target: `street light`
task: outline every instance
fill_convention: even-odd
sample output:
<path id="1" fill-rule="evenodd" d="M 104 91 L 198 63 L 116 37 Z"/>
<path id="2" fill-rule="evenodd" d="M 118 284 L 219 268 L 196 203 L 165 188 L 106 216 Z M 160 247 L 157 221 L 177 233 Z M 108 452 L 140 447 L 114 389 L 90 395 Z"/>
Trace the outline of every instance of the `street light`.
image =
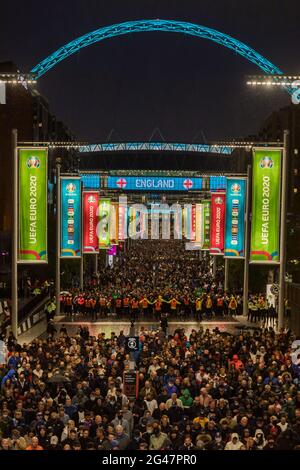
<path id="1" fill-rule="evenodd" d="M 246 75 L 246 84 L 250 86 L 263 86 L 267 87 L 274 86 L 280 86 L 284 87 L 289 86 L 296 88 L 300 87 L 300 75 L 279 75 L 276 74 L 272 75 Z"/>
<path id="2" fill-rule="evenodd" d="M 281 203 L 280 218 L 281 222 L 280 229 L 280 254 L 279 277 L 278 315 L 278 327 L 281 328 L 284 326 L 284 318 L 285 304 L 284 300 L 285 296 L 286 259 L 286 226 L 287 204 L 287 161 L 289 141 L 289 130 L 284 130 L 284 137 L 282 157 L 281 191 Z M 296 89 L 300 87 L 300 75 L 252 75 L 248 77 L 246 84 L 250 86 L 255 86 L 270 87 L 274 86 L 289 87 Z"/>

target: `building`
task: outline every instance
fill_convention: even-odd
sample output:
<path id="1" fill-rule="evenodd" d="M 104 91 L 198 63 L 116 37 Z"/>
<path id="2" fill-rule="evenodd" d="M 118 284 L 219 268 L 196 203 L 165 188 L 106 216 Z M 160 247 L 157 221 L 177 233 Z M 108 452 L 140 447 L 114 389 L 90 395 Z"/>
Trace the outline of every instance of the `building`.
<path id="1" fill-rule="evenodd" d="M 292 104 L 273 112 L 264 122 L 259 132 L 259 140 L 268 141 L 282 141 L 284 130 L 288 129 L 290 133 L 290 144 L 288 154 L 288 214 L 297 220 L 297 224 L 300 225 L 300 152 L 300 106 Z"/>
<path id="2" fill-rule="evenodd" d="M 67 126 L 50 113 L 49 102 L 44 96 L 40 94 L 35 85 L 23 82 L 12 84 L 2 84 L 2 92 L 0 96 L 0 204 L 0 272 L 5 271 L 5 267 L 9 267 L 11 251 L 12 213 L 12 130 L 17 128 L 18 134 L 18 141 L 38 142 L 47 141 L 75 141 L 74 136 Z M 3 73 L 15 74 L 20 73 L 16 65 L 12 62 L 4 62 L 0 64 L 0 74 Z M 55 153 L 49 152 L 49 178 L 53 183 L 53 170 L 55 163 Z M 73 168 L 72 157 L 72 153 L 69 153 L 69 159 L 65 159 L 66 169 Z"/>

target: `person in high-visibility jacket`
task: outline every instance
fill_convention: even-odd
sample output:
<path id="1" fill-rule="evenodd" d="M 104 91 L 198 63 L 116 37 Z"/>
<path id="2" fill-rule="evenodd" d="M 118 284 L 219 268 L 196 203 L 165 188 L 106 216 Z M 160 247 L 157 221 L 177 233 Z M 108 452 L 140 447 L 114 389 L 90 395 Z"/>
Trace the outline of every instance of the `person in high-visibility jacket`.
<path id="1" fill-rule="evenodd" d="M 168 302 L 170 305 L 171 313 L 175 314 L 176 316 L 177 312 L 177 306 L 181 304 L 181 302 L 180 302 L 174 297 Z"/>
<path id="2" fill-rule="evenodd" d="M 133 298 L 131 301 L 131 317 L 134 322 L 137 318 L 138 310 L 139 306 L 139 302 L 135 299 L 137 298 Z"/>
<path id="3" fill-rule="evenodd" d="M 202 297 L 197 297 L 195 301 L 195 306 L 196 318 L 199 322 L 202 321 L 202 311 L 203 301 Z"/>
<path id="4" fill-rule="evenodd" d="M 99 299 L 100 312 L 100 316 L 104 316 L 106 313 L 106 302 L 107 304 L 106 297 L 102 295 L 101 295 Z"/>
<path id="5" fill-rule="evenodd" d="M 232 295 L 229 302 L 228 308 L 229 312 L 229 315 L 234 316 L 232 315 L 236 315 L 237 306 L 237 302 L 235 297 Z"/>
<path id="6" fill-rule="evenodd" d="M 186 293 L 183 298 L 184 310 L 185 317 L 187 317 L 188 318 L 191 312 L 190 298 L 189 297 Z"/>
<path id="7" fill-rule="evenodd" d="M 217 298 L 217 302 L 216 300 L 217 306 L 217 313 L 219 316 L 223 316 L 224 314 L 224 299 L 222 295 L 219 295 Z"/>
<path id="8" fill-rule="evenodd" d="M 82 315 L 84 314 L 85 306 L 85 300 L 83 294 L 80 294 L 77 300 L 77 303 L 79 307 L 79 311 Z"/>
<path id="9" fill-rule="evenodd" d="M 130 300 L 130 298 L 128 296 L 125 296 L 123 299 L 123 314 L 126 318 L 129 314 Z"/>
<path id="10" fill-rule="evenodd" d="M 152 302 L 150 302 L 153 306 L 154 304 L 154 314 L 157 319 L 157 320 L 161 318 L 162 310 L 163 300 L 161 296 L 159 295 L 157 299 Z"/>
<path id="11" fill-rule="evenodd" d="M 115 301 L 115 306 L 116 314 L 119 318 L 120 317 L 122 309 L 122 299 L 120 298 L 116 298 Z"/>
<path id="12" fill-rule="evenodd" d="M 68 294 L 66 297 L 65 305 L 65 309 L 66 313 L 68 313 L 70 315 L 72 314 L 72 310 L 73 302 L 72 295 Z"/>
<path id="13" fill-rule="evenodd" d="M 90 308 L 91 314 L 93 319 L 96 320 L 97 318 L 97 310 L 96 306 L 97 302 L 95 298 L 93 296 L 90 300 Z"/>
<path id="14" fill-rule="evenodd" d="M 205 303 L 205 307 L 207 318 L 209 318 L 210 319 L 212 315 L 212 300 L 210 295 L 208 293 Z"/>
<path id="15" fill-rule="evenodd" d="M 139 301 L 139 303 L 141 307 L 141 313 L 146 315 L 148 312 L 148 307 L 150 303 L 146 296 L 142 296 L 144 297 Z"/>

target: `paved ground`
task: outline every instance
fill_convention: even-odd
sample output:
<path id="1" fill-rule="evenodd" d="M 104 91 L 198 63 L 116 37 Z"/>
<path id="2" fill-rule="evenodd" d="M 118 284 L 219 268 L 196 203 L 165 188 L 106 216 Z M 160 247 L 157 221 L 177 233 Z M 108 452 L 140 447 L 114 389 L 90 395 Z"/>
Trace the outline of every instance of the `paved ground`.
<path id="1" fill-rule="evenodd" d="M 117 319 L 112 317 L 103 319 L 99 319 L 96 321 L 91 321 L 81 316 L 77 315 L 73 317 L 68 317 L 61 315 L 55 318 L 55 325 L 58 332 L 62 325 L 65 325 L 70 335 L 75 335 L 81 325 L 88 326 L 91 334 L 96 337 L 99 333 L 105 333 L 106 337 L 110 336 L 112 331 L 117 334 L 123 329 L 125 335 L 129 335 L 130 319 Z M 232 318 L 215 318 L 209 321 L 200 322 L 203 328 L 213 329 L 217 327 L 222 331 L 234 334 L 238 334 L 240 330 L 246 327 L 255 327 L 260 326 L 247 322 L 246 318 L 242 316 Z M 169 333 L 172 334 L 177 327 L 184 328 L 188 335 L 193 328 L 198 329 L 200 324 L 192 319 L 185 320 L 179 319 L 169 319 Z M 19 337 L 20 343 L 26 343 L 31 341 L 35 338 L 44 336 L 46 328 L 46 321 L 42 321 L 30 330 Z M 136 322 L 136 331 L 139 332 L 142 325 L 148 329 L 152 330 L 157 328 L 159 324 L 151 318 L 149 319 L 146 318 Z"/>

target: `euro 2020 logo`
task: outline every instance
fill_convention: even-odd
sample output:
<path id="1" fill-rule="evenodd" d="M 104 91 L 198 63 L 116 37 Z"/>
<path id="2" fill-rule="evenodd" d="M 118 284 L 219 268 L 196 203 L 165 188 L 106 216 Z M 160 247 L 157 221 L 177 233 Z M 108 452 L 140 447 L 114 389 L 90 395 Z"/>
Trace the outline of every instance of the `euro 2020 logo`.
<path id="1" fill-rule="evenodd" d="M 263 169 L 269 169 L 273 168 L 274 164 L 273 159 L 268 156 L 264 156 L 260 161 L 260 168 Z"/>
<path id="2" fill-rule="evenodd" d="M 238 194 L 240 192 L 241 188 L 239 184 L 238 183 L 234 183 L 231 187 L 231 191 L 236 194 Z"/>
<path id="3" fill-rule="evenodd" d="M 76 190 L 76 188 L 75 184 L 71 183 L 69 183 L 66 187 L 67 194 L 68 193 L 74 193 Z"/>
<path id="4" fill-rule="evenodd" d="M 30 156 L 27 160 L 26 164 L 28 169 L 38 169 L 40 166 L 40 160 L 35 156 Z"/>
<path id="5" fill-rule="evenodd" d="M 131 349 L 135 349 L 137 347 L 136 340 L 135 338 L 130 338 L 128 342 L 128 347 Z"/>
<path id="6" fill-rule="evenodd" d="M 223 199 L 220 197 L 216 197 L 215 202 L 216 205 L 222 205 L 223 203 Z"/>

